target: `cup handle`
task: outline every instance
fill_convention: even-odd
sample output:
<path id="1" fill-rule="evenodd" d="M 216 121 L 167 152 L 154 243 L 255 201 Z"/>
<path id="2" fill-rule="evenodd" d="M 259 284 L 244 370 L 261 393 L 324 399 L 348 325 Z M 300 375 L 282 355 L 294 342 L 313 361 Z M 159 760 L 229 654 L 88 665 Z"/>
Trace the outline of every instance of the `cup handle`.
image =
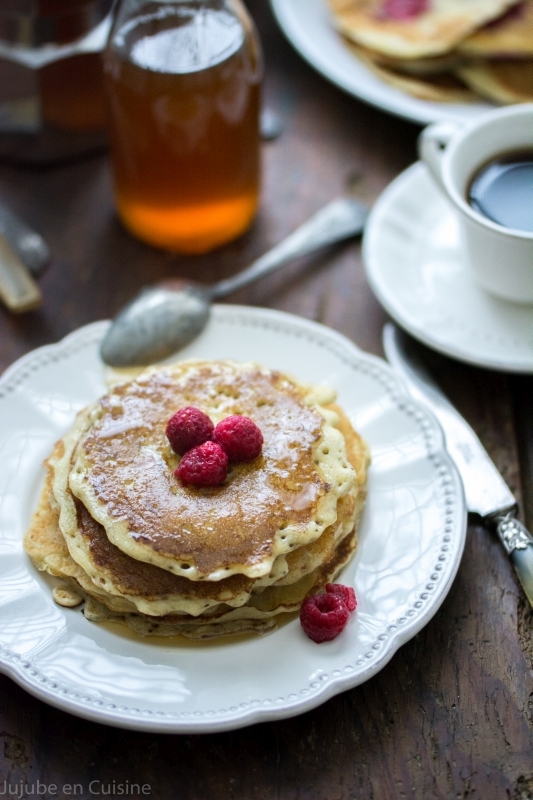
<path id="1" fill-rule="evenodd" d="M 447 145 L 451 139 L 461 127 L 461 124 L 449 121 L 435 123 L 425 128 L 421 133 L 418 139 L 418 151 L 420 159 L 425 163 L 434 178 L 442 189 L 445 189 L 442 176 L 442 159 Z"/>

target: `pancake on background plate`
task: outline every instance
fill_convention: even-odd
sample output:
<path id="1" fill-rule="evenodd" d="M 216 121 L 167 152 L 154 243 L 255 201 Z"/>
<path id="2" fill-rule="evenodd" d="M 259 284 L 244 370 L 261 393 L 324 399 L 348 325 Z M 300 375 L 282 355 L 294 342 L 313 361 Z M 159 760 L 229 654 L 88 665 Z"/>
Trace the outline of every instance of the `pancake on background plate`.
<path id="1" fill-rule="evenodd" d="M 475 93 L 466 86 L 454 73 L 439 69 L 435 64 L 429 66 L 427 58 L 423 63 L 416 62 L 417 68 L 411 69 L 395 65 L 391 67 L 391 59 L 386 64 L 379 55 L 349 43 L 350 48 L 365 65 L 384 82 L 417 98 L 433 102 L 448 102 L 455 103 L 472 101 L 476 99 Z"/>
<path id="2" fill-rule="evenodd" d="M 533 0 L 511 0 L 498 3 L 491 0 L 328 0 L 333 14 L 333 23 L 345 38 L 346 44 L 365 65 L 385 83 L 420 99 L 437 102 L 471 102 L 480 97 L 502 104 L 529 102 L 533 96 Z"/>
<path id="3" fill-rule="evenodd" d="M 533 58 L 533 0 L 522 0 L 518 4 L 512 7 L 503 17 L 488 24 L 475 32 L 459 44 L 458 52 L 470 57 L 495 58 Z"/>
<path id="4" fill-rule="evenodd" d="M 497 103 L 508 104 L 527 102 L 533 102 L 533 59 L 529 60 L 501 59 L 466 65 L 457 69 L 457 74 L 463 81 L 480 95 Z"/>
<path id="5" fill-rule="evenodd" d="M 322 387 L 304 387 L 288 377 L 252 364 L 229 362 L 186 362 L 146 371 L 135 380 L 114 387 L 105 397 L 79 414 L 74 425 L 48 459 L 46 483 L 24 545 L 38 568 L 68 580 L 66 585 L 55 590 L 57 601 L 68 606 L 86 599 L 84 613 L 88 619 L 121 621 L 142 634 L 174 635 L 178 632 L 197 639 L 250 630 L 261 632 L 275 628 L 277 614 L 298 609 L 306 595 L 320 590 L 332 580 L 353 554 L 357 542 L 356 529 L 365 497 L 368 450 L 340 408 L 332 403 L 335 393 Z M 197 405 L 216 421 L 237 412 L 252 417 L 264 435 L 263 453 L 251 463 L 233 465 L 224 485 L 206 488 L 185 485 L 173 475 L 178 460 L 165 437 L 166 421 L 183 405 Z"/>
<path id="6" fill-rule="evenodd" d="M 445 53 L 451 50 L 469 34 L 486 23 L 499 17 L 518 0 L 329 0 L 336 26 L 341 33 L 358 44 L 384 54 L 401 58 L 417 58 Z"/>

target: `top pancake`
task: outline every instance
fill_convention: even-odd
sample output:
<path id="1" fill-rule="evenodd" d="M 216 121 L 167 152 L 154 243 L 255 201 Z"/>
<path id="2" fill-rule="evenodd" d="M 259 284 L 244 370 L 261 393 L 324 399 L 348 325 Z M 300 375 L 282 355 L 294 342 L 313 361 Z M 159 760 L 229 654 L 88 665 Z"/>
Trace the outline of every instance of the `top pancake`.
<path id="1" fill-rule="evenodd" d="M 406 19 L 395 19 L 383 13 L 387 6 L 385 0 L 329 0 L 337 28 L 345 35 L 360 45 L 384 54 L 401 58 L 417 58 L 447 52 L 476 29 L 503 14 L 507 9 L 516 4 L 518 0 L 429 0 L 428 8 L 417 15 Z"/>
<path id="2" fill-rule="evenodd" d="M 253 590 L 258 591 L 271 584 L 286 585 L 297 581 L 329 559 L 341 540 L 352 531 L 361 511 L 364 502 L 368 456 L 367 448 L 339 407 L 331 405 L 330 409 L 338 416 L 338 426 L 345 439 L 347 457 L 357 473 L 357 484 L 337 502 L 336 522 L 324 531 L 320 537 L 311 544 L 294 549 L 286 555 L 278 556 L 269 575 L 255 580 L 237 573 L 218 581 L 191 581 L 182 576 L 148 563 L 131 558 L 110 542 L 102 525 L 94 520 L 78 498 L 74 498 L 68 486 L 73 453 L 85 424 L 86 412 L 80 414 L 71 430 L 56 446 L 47 463 L 47 473 L 53 475 L 52 487 L 45 487 L 44 506 L 50 496 L 60 513 L 57 523 L 60 529 L 51 546 L 45 538 L 42 549 L 58 554 L 57 538 L 63 536 L 63 545 L 83 571 L 85 579 L 74 573 L 70 564 L 66 574 L 75 578 L 89 594 L 105 592 L 107 596 L 101 601 L 115 610 L 131 610 L 131 602 L 139 612 L 157 616 L 177 612 L 196 616 L 221 603 L 236 607 L 247 603 Z M 40 529 L 30 537 L 38 543 L 41 539 Z M 117 598 L 122 598 L 128 605 L 117 608 Z M 87 585 L 87 577 L 95 586 Z"/>
<path id="3" fill-rule="evenodd" d="M 476 31 L 459 44 L 458 53 L 470 57 L 499 58 L 514 58 L 531 57 L 533 53 L 533 0 L 521 0 L 518 5 L 514 6 L 502 17 Z"/>
<path id="4" fill-rule="evenodd" d="M 355 472 L 347 460 L 343 434 L 335 427 L 339 417 L 323 408 L 311 391 L 281 374 L 251 364 L 243 365 L 232 362 L 183 362 L 174 366 L 149 370 L 130 383 L 117 386 L 91 409 L 77 448 L 69 482 L 72 493 L 81 500 L 93 518 L 103 525 L 110 541 L 130 557 L 153 564 L 193 580 L 220 580 L 238 572 L 254 579 L 269 574 L 276 557 L 317 539 L 337 517 L 337 501 L 355 486 Z M 210 415 L 214 422 L 236 412 L 250 416 L 263 431 L 263 453 L 253 463 L 233 465 L 225 483 L 219 487 L 201 488 L 184 485 L 172 474 L 179 460 L 171 450 L 165 435 L 165 424 L 172 414 L 184 405 L 195 405 Z M 330 391 L 324 402 L 333 399 Z"/>

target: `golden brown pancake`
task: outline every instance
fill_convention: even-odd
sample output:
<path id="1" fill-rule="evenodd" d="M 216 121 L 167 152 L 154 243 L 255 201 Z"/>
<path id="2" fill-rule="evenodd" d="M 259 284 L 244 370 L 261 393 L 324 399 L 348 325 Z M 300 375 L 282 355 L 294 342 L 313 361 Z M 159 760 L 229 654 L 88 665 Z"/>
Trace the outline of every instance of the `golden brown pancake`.
<path id="1" fill-rule="evenodd" d="M 394 19 L 384 13 L 386 6 L 383 0 L 329 0 L 335 24 L 339 31 L 358 44 L 384 54 L 401 58 L 417 58 L 445 53 L 451 50 L 463 39 L 482 25 L 500 16 L 518 0 L 432 0 L 426 11 L 407 19 Z"/>
<path id="2" fill-rule="evenodd" d="M 318 415 L 319 433 L 311 447 L 312 462 L 323 482 L 325 472 L 335 486 L 333 523 L 325 526 L 320 535 L 275 557 L 270 573 L 254 578 L 237 572 L 218 580 L 194 580 L 130 556 L 110 541 L 105 528 L 91 513 L 82 500 L 71 493 L 69 479 L 79 443 L 100 419 L 98 405 L 80 413 L 71 431 L 55 447 L 46 467 L 46 479 L 40 502 L 25 538 L 25 547 L 38 568 L 65 579 L 67 583 L 54 588 L 54 599 L 61 605 L 73 606 L 85 599 L 85 613 L 88 619 L 120 621 L 142 634 L 174 635 L 178 632 L 195 639 L 247 631 L 265 632 L 274 628 L 276 615 L 297 609 L 306 595 L 319 590 L 337 574 L 353 553 L 357 544 L 357 525 L 366 495 L 367 448 L 339 407 L 325 402 L 333 393 L 325 390 L 311 391 L 276 373 L 251 365 L 236 365 L 232 362 L 210 364 L 187 361 L 182 370 L 164 373 L 174 388 L 179 376 L 181 390 L 190 387 L 190 376 L 231 375 L 231 394 L 226 380 L 224 397 L 243 403 L 247 397 L 239 379 L 252 375 L 261 389 L 259 408 L 277 398 L 277 393 L 267 394 L 258 379 L 266 380 L 267 387 L 283 385 L 282 396 L 297 399 L 300 419 L 305 411 Z M 153 399 L 151 378 L 163 372 L 157 369 L 141 385 Z M 117 400 L 109 395 L 102 401 L 114 409 L 111 421 L 124 414 L 116 414 Z M 206 380 L 201 383 L 218 402 L 220 396 Z M 122 408 L 128 403 L 122 386 L 117 394 Z M 122 419 L 120 429 L 128 431 L 131 420 Z M 226 399 L 220 412 L 222 418 L 230 400 Z M 132 395 L 136 402 L 140 394 L 136 386 Z M 299 451 L 291 455 L 295 461 L 302 456 Z M 275 440 L 282 453 L 283 441 Z M 300 429 L 306 430 L 307 415 Z"/>
<path id="3" fill-rule="evenodd" d="M 501 104 L 513 104 L 533 101 L 533 59 L 523 60 L 511 59 L 507 60 L 488 61 L 460 67 L 457 71 L 458 76 L 470 87 L 483 97 Z"/>
<path id="4" fill-rule="evenodd" d="M 357 47 L 349 43 L 350 48 L 363 63 L 384 82 L 419 99 L 435 102 L 448 102 L 452 103 L 469 102 L 475 100 L 475 94 L 469 89 L 453 74 L 446 72 L 429 72 L 425 74 L 403 69 L 399 71 L 383 64 L 380 57 L 368 50 Z"/>
<path id="5" fill-rule="evenodd" d="M 303 562 L 296 559 L 296 572 L 290 585 L 267 587 L 251 597 L 247 605 L 236 609 L 224 603 L 210 608 L 197 618 L 187 614 L 168 614 L 157 616 L 139 613 L 133 604 L 122 598 L 109 594 L 91 580 L 71 557 L 58 525 L 58 513 L 50 502 L 52 470 L 48 463 L 47 476 L 40 503 L 25 538 L 25 548 L 38 568 L 55 576 L 68 579 L 70 583 L 54 588 L 54 599 L 62 605 L 73 606 L 88 598 L 97 602 L 89 606 L 88 618 L 93 619 L 97 608 L 101 619 L 120 619 L 134 629 L 146 633 L 161 633 L 159 623 L 171 633 L 183 633 L 197 639 L 202 626 L 208 626 L 201 638 L 224 633 L 248 630 L 265 631 L 263 621 L 280 613 L 296 609 L 303 598 L 311 589 L 318 590 L 345 564 L 357 544 L 357 530 L 337 541 L 328 529 L 320 539 L 325 541 L 317 564 L 316 557 L 318 542 L 313 543 L 306 566 L 312 567 L 312 572 L 302 573 Z M 141 562 L 135 562 L 110 545 L 109 553 L 125 560 L 133 591 L 152 590 L 143 581 L 156 570 L 162 574 L 163 579 L 174 579 L 178 577 Z M 193 593 L 202 590 L 206 582 L 189 582 Z M 106 538 L 102 526 L 94 523 L 95 536 Z M 358 500 L 357 519 L 360 514 L 364 498 L 363 490 Z M 134 563 L 141 568 L 141 581 L 136 581 Z M 350 499 L 346 496 L 341 502 L 350 506 Z M 117 569 L 122 578 L 124 574 L 119 563 Z M 276 625 L 274 621 L 268 624 L 269 629 Z M 245 624 L 245 619 L 251 619 L 250 625 Z M 126 616 L 117 618 L 116 613 Z"/>
<path id="6" fill-rule="evenodd" d="M 115 388 L 91 411 L 88 431 L 80 439 L 69 481 L 72 493 L 81 500 L 92 516 L 105 527 L 109 540 L 127 554 L 194 580 L 217 580 L 238 572 L 253 578 L 268 576 L 277 557 L 314 540 L 336 519 L 337 501 L 353 487 L 356 475 L 347 460 L 343 436 L 331 421 L 335 417 L 310 400 L 310 389 L 301 387 L 285 376 L 253 364 L 242 365 L 231 362 L 185 362 L 145 373 L 136 380 Z M 192 403 L 211 415 L 214 422 L 232 413 L 246 414 L 258 424 L 264 436 L 263 452 L 254 462 L 234 464 L 223 486 L 200 488 L 183 484 L 172 474 L 179 461 L 171 450 L 165 435 L 166 420 L 179 408 Z"/>
<path id="7" fill-rule="evenodd" d="M 108 540 L 103 527 L 93 519 L 80 501 L 76 499 L 75 503 L 80 536 L 86 539 L 87 557 L 84 562 L 90 569 L 88 575 L 97 588 L 130 601 L 135 609 L 157 617 L 175 611 L 196 616 L 222 603 L 228 606 L 243 606 L 249 599 L 251 593 L 261 586 L 261 581 L 237 574 L 218 581 L 192 581 L 150 564 L 133 559 L 122 552 Z M 351 493 L 340 500 L 338 521 L 327 529 L 319 539 L 290 553 L 287 558 L 287 568 L 280 579 L 272 582 L 285 585 L 295 582 L 331 557 L 340 540 L 353 530 L 356 506 L 355 493 Z M 360 498 L 356 509 L 360 513 L 362 502 Z"/>
<path id="8" fill-rule="evenodd" d="M 286 585 L 295 582 L 330 558 L 340 541 L 351 532 L 362 511 L 366 487 L 367 448 L 353 429 L 348 419 L 337 406 L 329 406 L 330 410 L 338 416 L 340 430 L 345 439 L 347 455 L 357 474 L 357 485 L 338 501 L 336 521 L 315 542 L 293 550 L 285 557 L 279 556 L 269 577 L 255 580 L 236 574 L 219 581 L 192 581 L 126 555 L 108 540 L 104 527 L 94 520 L 79 499 L 73 497 L 68 488 L 68 470 L 62 469 L 63 462 L 69 463 L 72 449 L 72 432 L 57 446 L 48 468 L 54 472 L 54 500 L 63 509 L 59 523 L 71 555 L 100 592 L 123 598 L 139 611 L 155 616 L 177 611 L 197 615 L 222 602 L 234 606 L 244 605 L 252 592 L 273 583 Z M 76 523 L 73 528 L 70 523 L 72 519 Z M 84 582 L 83 587 L 91 593 Z"/>
<path id="9" fill-rule="evenodd" d="M 329 582 L 333 581 L 352 556 L 356 546 L 356 534 L 345 538 L 336 550 L 331 559 L 323 564 L 316 570 L 290 586 L 268 587 L 261 594 L 253 595 L 247 605 L 236 609 L 222 606 L 198 618 L 194 618 L 176 615 L 168 615 L 161 617 L 152 617 L 148 615 L 112 611 L 108 607 L 91 596 L 87 596 L 84 613 L 89 620 L 97 622 L 120 622 L 142 635 L 174 636 L 179 634 L 194 639 L 205 639 L 245 632 L 265 633 L 275 629 L 277 625 L 276 616 L 298 610 L 305 597 L 321 590 Z M 77 587 L 82 594 L 83 590 Z"/>
<path id="10" fill-rule="evenodd" d="M 459 44 L 458 52 L 471 58 L 522 58 L 533 57 L 533 0 L 522 0 L 501 18 L 494 21 L 476 31 Z"/>
<path id="11" fill-rule="evenodd" d="M 459 54 L 457 50 L 438 56 L 414 59 L 402 59 L 384 55 L 361 47 L 344 38 L 347 45 L 357 57 L 364 61 L 369 60 L 373 65 L 397 72 L 404 73 L 411 76 L 424 78 L 434 76 L 441 76 L 463 65 L 467 60 L 465 56 Z"/>

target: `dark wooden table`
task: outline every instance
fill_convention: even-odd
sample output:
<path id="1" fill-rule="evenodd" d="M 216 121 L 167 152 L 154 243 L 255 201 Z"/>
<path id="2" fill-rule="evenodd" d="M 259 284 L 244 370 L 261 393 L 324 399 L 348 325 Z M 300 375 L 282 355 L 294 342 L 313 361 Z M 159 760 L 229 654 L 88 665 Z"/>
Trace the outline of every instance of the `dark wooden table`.
<path id="1" fill-rule="evenodd" d="M 372 680 L 297 718 L 215 735 L 157 735 L 123 731 L 77 719 L 35 699 L 0 675 L 1 794 L 4 783 L 57 784 L 60 799 L 68 796 L 60 787 L 76 783 L 85 787 L 79 797 L 90 799 L 89 781 L 148 783 L 153 800 L 338 800 L 408 798 L 423 800 L 525 800 L 533 797 L 533 740 L 532 615 L 500 545 L 472 518 L 462 565 L 446 601 L 431 622 Z M 232 274 L 281 238 L 316 209 L 351 185 L 370 203 L 396 175 L 416 158 L 417 127 L 362 104 L 329 84 L 304 63 L 278 32 L 265 0 L 250 0 L 266 51 L 266 99 L 283 116 L 284 132 L 278 140 L 264 144 L 264 190 L 260 214 L 251 231 L 241 240 L 208 257 L 182 258 L 152 249 L 129 237 L 114 216 L 108 159 L 105 155 L 46 170 L 0 166 L 0 195 L 47 238 L 55 260 L 40 282 L 46 300 L 41 310 L 15 318 L 0 309 L 0 370 L 34 347 L 57 340 L 80 325 L 111 315 L 144 284 L 177 275 L 208 281 Z M 358 242 L 297 263 L 228 300 L 283 309 L 330 325 L 370 352 L 381 355 L 380 335 L 386 317 L 366 283 Z M 532 381 L 465 366 L 420 348 L 423 357 L 481 438 L 522 503 L 527 522 L 532 523 Z"/>

